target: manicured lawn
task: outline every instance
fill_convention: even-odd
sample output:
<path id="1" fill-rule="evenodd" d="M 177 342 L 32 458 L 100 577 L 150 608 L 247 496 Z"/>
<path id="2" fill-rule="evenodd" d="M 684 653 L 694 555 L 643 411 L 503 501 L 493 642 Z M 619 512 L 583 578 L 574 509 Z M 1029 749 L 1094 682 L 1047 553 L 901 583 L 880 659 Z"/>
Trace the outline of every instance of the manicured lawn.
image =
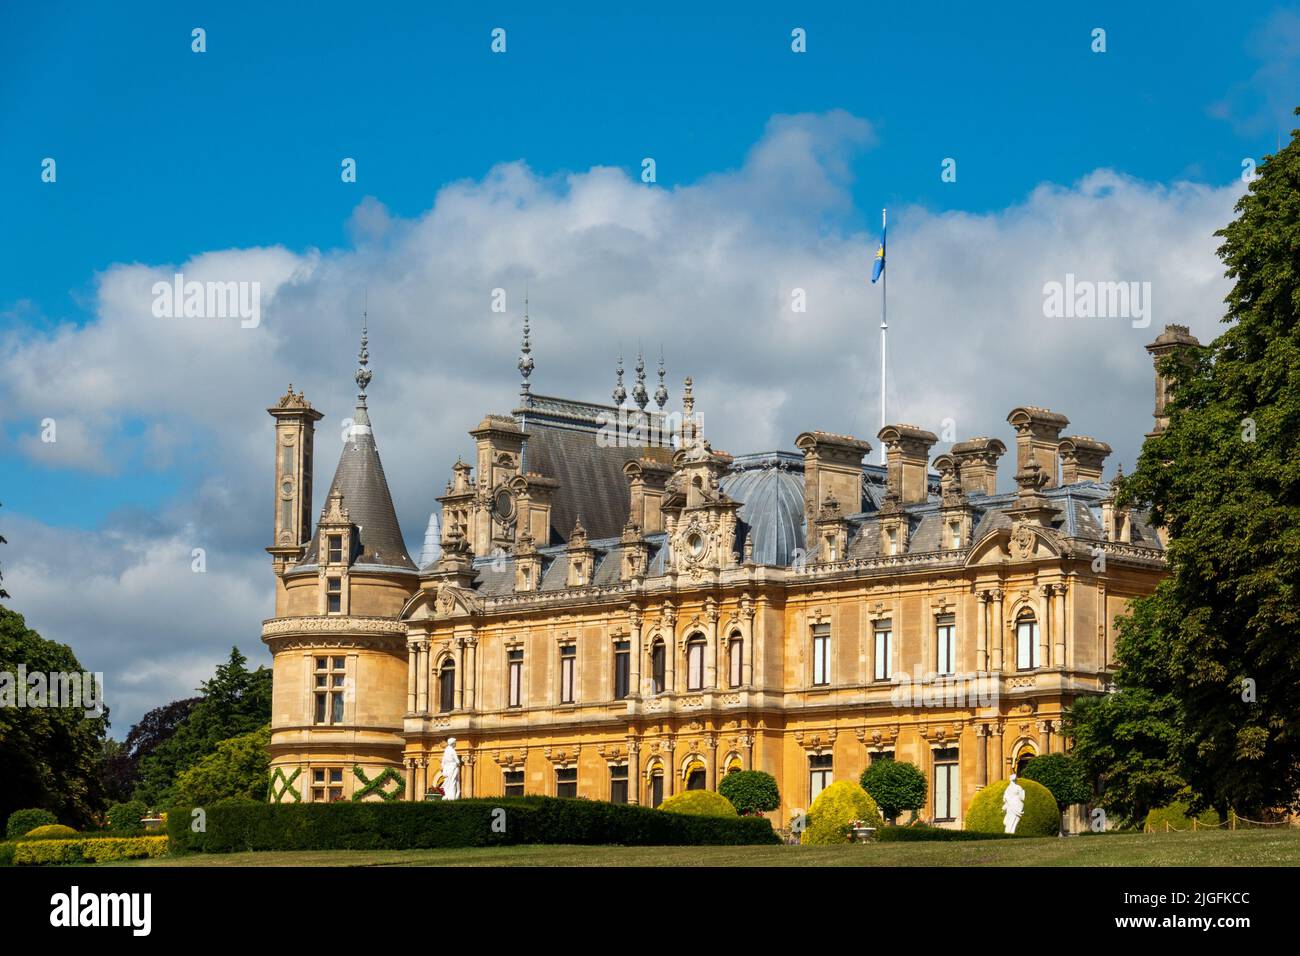
<path id="1" fill-rule="evenodd" d="M 1300 866 L 1300 829 L 1113 835 L 958 843 L 901 843 L 824 847 L 622 847 L 532 846 L 446 850 L 372 851 L 313 851 L 217 854 L 135 861 L 121 865 L 152 866 L 768 866 Z"/>

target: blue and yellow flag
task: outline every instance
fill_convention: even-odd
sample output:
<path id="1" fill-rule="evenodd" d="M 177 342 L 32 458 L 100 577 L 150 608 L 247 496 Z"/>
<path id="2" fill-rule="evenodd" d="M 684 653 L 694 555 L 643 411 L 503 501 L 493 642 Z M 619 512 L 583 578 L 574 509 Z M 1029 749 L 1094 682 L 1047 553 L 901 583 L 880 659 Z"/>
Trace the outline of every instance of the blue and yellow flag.
<path id="1" fill-rule="evenodd" d="M 874 284 L 884 272 L 886 253 L 886 229 L 882 227 L 882 232 L 881 239 L 874 260 L 871 282 Z"/>

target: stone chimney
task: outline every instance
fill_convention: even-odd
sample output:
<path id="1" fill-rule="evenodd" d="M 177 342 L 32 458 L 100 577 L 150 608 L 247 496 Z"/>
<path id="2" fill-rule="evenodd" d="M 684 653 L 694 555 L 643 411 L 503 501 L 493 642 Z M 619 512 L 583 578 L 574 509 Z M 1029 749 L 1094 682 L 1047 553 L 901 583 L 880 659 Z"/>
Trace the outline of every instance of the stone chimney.
<path id="1" fill-rule="evenodd" d="M 921 503 L 928 499 L 927 475 L 930 449 L 939 440 L 935 434 L 913 425 L 899 424 L 886 426 L 879 431 L 878 437 L 884 444 L 886 451 L 887 485 L 890 494 L 896 497 L 901 504 Z"/>
<path id="2" fill-rule="evenodd" d="M 804 474 L 804 495 L 807 547 L 810 551 L 818 545 L 818 534 L 815 524 L 823 503 L 829 497 L 836 501 L 844 515 L 861 512 L 863 458 L 872 451 L 870 443 L 848 436 L 815 431 L 800 434 L 794 443 L 805 455 Z"/>
<path id="3" fill-rule="evenodd" d="M 650 458 L 628 460 L 622 468 L 629 483 L 629 520 L 636 524 L 644 535 L 663 531 L 665 526 L 662 508 L 666 485 L 672 474 L 672 465 Z"/>
<path id="4" fill-rule="evenodd" d="M 1017 458 L 1016 467 L 1017 475 L 1024 473 L 1031 461 L 1037 463 L 1044 477 L 1040 487 L 1048 488 L 1056 487 L 1058 483 L 1058 452 L 1060 441 L 1059 434 L 1070 422 L 1065 416 L 1040 407 L 1028 406 L 1013 409 L 1006 420 L 1016 430 Z"/>
<path id="5" fill-rule="evenodd" d="M 992 495 L 996 493 L 998 459 L 1006 452 L 1005 444 L 996 438 L 977 437 L 953 445 L 950 454 L 955 464 L 962 492 L 966 494 Z"/>
<path id="6" fill-rule="evenodd" d="M 1081 482 L 1100 482 L 1102 478 L 1104 460 L 1113 452 L 1109 444 L 1094 439 L 1088 436 L 1071 436 L 1061 440 L 1058 450 L 1061 464 L 1061 485 L 1069 485 Z"/>
<path id="7" fill-rule="evenodd" d="M 1158 370 L 1162 359 L 1171 354 L 1182 353 L 1201 345 L 1198 339 L 1189 333 L 1189 327 L 1182 325 L 1168 324 L 1154 342 L 1145 347 L 1151 355 L 1155 366 L 1155 400 L 1154 411 L 1155 425 L 1153 431 L 1148 433 L 1147 437 L 1160 433 L 1168 426 L 1169 419 L 1166 410 L 1169 397 L 1169 380 Z"/>

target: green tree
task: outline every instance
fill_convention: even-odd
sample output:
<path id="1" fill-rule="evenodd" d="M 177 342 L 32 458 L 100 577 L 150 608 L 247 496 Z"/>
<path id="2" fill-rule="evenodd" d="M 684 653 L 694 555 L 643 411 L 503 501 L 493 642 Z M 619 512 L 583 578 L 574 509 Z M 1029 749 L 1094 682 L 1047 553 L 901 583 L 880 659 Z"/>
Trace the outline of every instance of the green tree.
<path id="1" fill-rule="evenodd" d="M 926 804 L 927 786 L 925 774 L 910 762 L 890 760 L 875 760 L 860 776 L 860 785 L 876 802 L 885 819 L 892 824 L 903 810 L 917 811 Z"/>
<path id="2" fill-rule="evenodd" d="M 780 805 L 780 797 L 776 780 L 772 775 L 763 771 L 751 770 L 737 770 L 723 776 L 718 787 L 718 792 L 732 803 L 740 814 L 769 812 L 778 809 Z"/>
<path id="3" fill-rule="evenodd" d="M 1058 753 L 1035 756 L 1027 763 L 1018 778 L 1030 779 L 1042 784 L 1051 792 L 1059 807 L 1063 809 L 1071 805 L 1089 802 L 1093 795 L 1085 766 L 1075 755 Z"/>
<path id="4" fill-rule="evenodd" d="M 87 717 L 85 707 L 0 705 L 0 820 L 18 808 L 39 807 L 53 811 L 61 821 L 80 827 L 91 823 L 104 806 L 98 763 L 107 727 L 107 715 Z M 24 616 L 0 606 L 0 673 L 5 695 L 16 694 L 20 666 L 25 665 L 26 672 L 81 674 L 85 672 L 70 647 L 43 639 L 37 632 L 26 627 Z"/>
<path id="5" fill-rule="evenodd" d="M 1143 612 L 1121 628 L 1133 651 L 1140 642 L 1156 654 L 1145 667 L 1122 668 L 1116 678 L 1122 688 L 1149 691 L 1147 718 L 1169 723 L 1177 771 L 1200 797 L 1224 814 L 1229 805 L 1248 816 L 1273 807 L 1300 809 L 1300 598 L 1300 456 L 1295 452 L 1300 435 L 1300 130 L 1295 130 L 1288 146 L 1259 166 L 1259 174 L 1236 205 L 1237 218 L 1217 234 L 1224 240 L 1218 252 L 1234 285 L 1226 299 L 1225 331 L 1210 345 L 1163 359 L 1161 370 L 1171 379 L 1169 427 L 1145 442 L 1136 471 L 1122 483 L 1124 500 L 1149 505 L 1154 523 L 1169 531 L 1169 575 L 1152 594 L 1134 603 Z M 1132 632 L 1139 622 L 1152 631 L 1138 639 Z"/>
<path id="6" fill-rule="evenodd" d="M 246 658 L 233 646 L 229 660 L 217 667 L 213 678 L 200 686 L 202 698 L 168 738 L 140 760 L 140 782 L 133 795 L 157 809 L 173 802 L 172 788 L 180 774 L 214 752 L 222 741 L 254 732 L 270 722 L 271 672 L 265 666 L 249 671 Z"/>
<path id="7" fill-rule="evenodd" d="M 179 804 L 207 805 L 220 799 L 232 797 L 244 797 L 264 802 L 267 798 L 269 760 L 267 750 L 270 740 L 270 724 L 256 731 L 220 742 L 214 752 L 204 757 L 179 775 L 172 790 L 172 799 Z"/>

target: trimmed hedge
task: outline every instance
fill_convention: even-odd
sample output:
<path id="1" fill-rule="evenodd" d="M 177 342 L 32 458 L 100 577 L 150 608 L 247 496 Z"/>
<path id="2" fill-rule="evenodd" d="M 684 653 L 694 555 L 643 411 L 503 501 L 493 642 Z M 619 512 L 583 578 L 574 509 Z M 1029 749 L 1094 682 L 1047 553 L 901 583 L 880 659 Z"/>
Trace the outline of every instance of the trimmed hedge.
<path id="1" fill-rule="evenodd" d="M 1014 835 L 1003 833 L 988 833 L 923 826 L 912 826 L 908 827 L 888 827 L 878 831 L 875 838 L 879 842 L 953 842 L 1006 839 L 1015 839 Z"/>
<path id="2" fill-rule="evenodd" d="M 623 845 L 748 845 L 780 842 L 766 818 L 717 818 L 668 813 L 646 807 L 570 798 L 529 796 L 467 799 L 457 801 L 218 805 L 206 808 L 205 833 L 191 830 L 192 808 L 176 807 L 168 815 L 168 835 L 173 853 L 347 849 L 413 849 L 536 844 Z"/>
<path id="3" fill-rule="evenodd" d="M 6 828 L 6 837 L 10 839 L 23 836 L 31 830 L 44 825 L 54 824 L 58 822 L 55 814 L 48 810 L 40 808 L 30 808 L 13 811 L 8 818 Z"/>
<path id="4" fill-rule="evenodd" d="M 8 842 L 0 843 L 0 867 L 10 866 L 13 865 L 13 861 L 16 845 Z"/>
<path id="5" fill-rule="evenodd" d="M 1046 787 L 1032 780 L 1017 776 L 1017 781 L 1025 791 L 1025 804 L 1023 814 L 1017 826 L 1015 836 L 1056 836 L 1060 833 L 1061 815 L 1055 799 Z M 1001 780 L 982 789 L 976 794 L 970 805 L 965 818 L 965 830 L 978 832 L 999 834 L 1004 832 L 1002 800 L 1009 781 Z"/>
<path id="6" fill-rule="evenodd" d="M 111 837 L 104 838 L 52 840 L 37 840 L 15 844 L 12 865 L 60 865 L 108 862 L 122 860 L 165 856 L 168 850 L 168 839 L 162 836 L 125 838 Z"/>
<path id="7" fill-rule="evenodd" d="M 47 824 L 33 829 L 18 839 L 23 840 L 38 839 L 64 839 L 77 836 L 77 832 L 74 828 L 60 824 Z"/>
<path id="8" fill-rule="evenodd" d="M 851 838 L 847 830 L 852 820 L 858 819 L 879 830 L 884 824 L 876 802 L 856 781 L 843 780 L 828 785 L 815 799 L 807 815 L 806 828 L 799 838 L 802 844 L 819 845 L 849 843 Z"/>
<path id="9" fill-rule="evenodd" d="M 698 816 L 733 818 L 738 816 L 737 810 L 729 800 L 717 793 L 706 790 L 687 790 L 674 795 L 664 800 L 657 809 L 665 812 Z"/>

